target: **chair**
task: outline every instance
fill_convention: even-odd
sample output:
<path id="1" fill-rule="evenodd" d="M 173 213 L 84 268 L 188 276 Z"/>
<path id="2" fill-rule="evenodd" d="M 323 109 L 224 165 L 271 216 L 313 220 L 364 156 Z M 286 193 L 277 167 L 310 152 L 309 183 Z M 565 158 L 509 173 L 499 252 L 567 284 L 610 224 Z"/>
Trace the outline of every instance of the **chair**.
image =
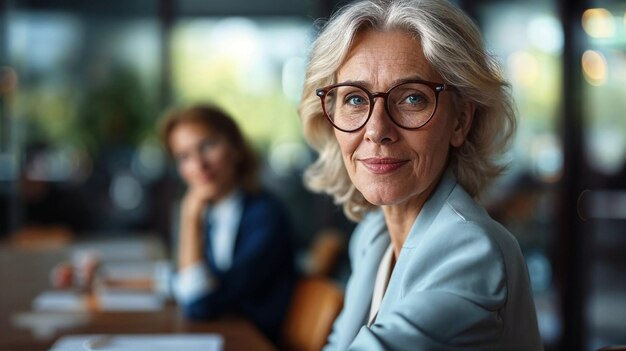
<path id="1" fill-rule="evenodd" d="M 346 237 L 341 231 L 331 228 L 326 228 L 318 233 L 315 237 L 308 252 L 307 258 L 304 265 L 303 270 L 307 276 L 329 276 L 335 271 L 339 259 L 341 255 L 346 249 Z"/>
<path id="2" fill-rule="evenodd" d="M 289 351 L 318 351 L 324 346 L 329 335 L 334 321 L 343 306 L 343 293 L 330 279 L 321 277 L 307 277 L 298 282 L 282 329 L 281 338 L 281 349 Z"/>
<path id="3" fill-rule="evenodd" d="M 34 225 L 23 227 L 11 235 L 8 240 L 9 247 L 22 250 L 46 250 L 57 249 L 65 247 L 72 242 L 74 235 L 70 229 L 62 225 L 48 225 L 46 226 Z"/>

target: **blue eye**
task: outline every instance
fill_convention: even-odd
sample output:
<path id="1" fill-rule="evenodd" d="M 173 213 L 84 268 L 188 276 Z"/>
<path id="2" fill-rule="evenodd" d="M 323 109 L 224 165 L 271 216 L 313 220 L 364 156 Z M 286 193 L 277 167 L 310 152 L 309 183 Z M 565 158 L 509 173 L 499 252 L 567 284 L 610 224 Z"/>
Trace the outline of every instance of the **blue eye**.
<path id="1" fill-rule="evenodd" d="M 358 95 L 350 95 L 346 97 L 346 102 L 351 105 L 366 105 L 368 104 L 367 99 L 364 98 Z"/>
<path id="2" fill-rule="evenodd" d="M 408 96 L 401 102 L 404 103 L 410 104 L 412 105 L 425 104 L 428 102 L 426 97 L 422 95 L 418 94 L 413 94 Z"/>

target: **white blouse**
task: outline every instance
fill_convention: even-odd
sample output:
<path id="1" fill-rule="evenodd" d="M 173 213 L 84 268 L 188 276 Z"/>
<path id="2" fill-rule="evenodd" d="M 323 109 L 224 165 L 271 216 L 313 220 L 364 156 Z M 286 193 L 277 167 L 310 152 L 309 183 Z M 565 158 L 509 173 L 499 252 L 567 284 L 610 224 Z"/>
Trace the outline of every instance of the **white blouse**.
<path id="1" fill-rule="evenodd" d="M 223 271 L 228 270 L 231 266 L 237 234 L 243 211 L 244 193 L 238 188 L 221 201 L 213 206 L 212 208 L 208 208 L 205 214 L 205 218 L 211 223 L 212 227 L 208 240 L 211 240 L 212 254 L 217 267 Z M 218 285 L 217 280 L 204 262 L 198 262 L 182 270 L 173 280 L 173 290 L 176 300 L 180 302 L 190 302 L 195 300 L 216 289 Z"/>
<path id="2" fill-rule="evenodd" d="M 379 265 L 375 281 L 372 300 L 370 308 L 368 327 L 374 323 L 381 303 L 388 285 L 393 266 L 393 248 L 390 243 L 384 254 Z"/>

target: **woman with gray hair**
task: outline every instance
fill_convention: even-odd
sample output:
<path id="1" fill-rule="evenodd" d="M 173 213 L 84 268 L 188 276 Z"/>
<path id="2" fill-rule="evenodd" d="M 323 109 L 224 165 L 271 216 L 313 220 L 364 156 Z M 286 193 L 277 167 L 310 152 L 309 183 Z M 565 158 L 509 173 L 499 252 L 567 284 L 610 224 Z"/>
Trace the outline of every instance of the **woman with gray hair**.
<path id="1" fill-rule="evenodd" d="M 349 218 L 360 222 L 351 238 L 350 251 L 352 273 L 346 288 L 345 307 L 335 322 L 327 350 L 542 350 L 527 269 L 517 241 L 505 228 L 493 220 L 474 200 L 492 179 L 504 170 L 496 160 L 505 150 L 515 130 L 516 120 L 514 107 L 496 61 L 486 53 L 480 33 L 469 17 L 444 0 L 365 0 L 348 5 L 330 19 L 313 45 L 299 111 L 307 140 L 319 154 L 317 161 L 306 171 L 305 181 L 312 190 L 331 194 Z"/>

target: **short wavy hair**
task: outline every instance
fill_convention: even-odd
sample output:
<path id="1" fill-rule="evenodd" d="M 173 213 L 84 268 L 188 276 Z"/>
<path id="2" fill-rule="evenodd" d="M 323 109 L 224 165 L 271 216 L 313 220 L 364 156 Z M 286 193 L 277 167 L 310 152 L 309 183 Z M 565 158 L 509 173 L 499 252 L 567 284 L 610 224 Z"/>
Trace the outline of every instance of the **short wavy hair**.
<path id="1" fill-rule="evenodd" d="M 516 128 L 516 112 L 510 93 L 510 87 L 503 77 L 500 67 L 496 59 L 487 53 L 479 30 L 466 14 L 446 1 L 438 0 L 366 0 L 350 4 L 334 14 L 324 26 L 313 44 L 306 73 L 302 99 L 298 108 L 307 142 L 318 152 L 319 157 L 305 172 L 305 183 L 311 190 L 332 195 L 336 203 L 342 205 L 347 218 L 357 221 L 376 206 L 368 202 L 352 183 L 343 164 L 338 143 L 334 136 L 332 127 L 324 116 L 319 99 L 315 93 L 315 89 L 336 83 L 336 72 L 344 62 L 356 36 L 364 30 L 386 31 L 399 30 L 408 33 L 421 43 L 424 55 L 433 68 L 442 76 L 446 83 L 456 86 L 458 97 L 454 103 L 471 102 L 476 106 L 472 125 L 465 142 L 460 148 L 452 148 L 450 154 L 450 165 L 459 183 L 474 197 L 478 196 L 488 183 L 501 173 L 505 167 L 500 163 L 502 155 L 508 147 Z"/>
<path id="2" fill-rule="evenodd" d="M 258 182 L 259 162 L 255 153 L 241 131 L 234 119 L 221 109 L 215 106 L 207 104 L 198 104 L 187 107 L 177 108 L 172 108 L 164 114 L 160 121 L 158 126 L 159 136 L 168 153 L 173 157 L 170 142 L 170 137 L 175 128 L 183 124 L 190 123 L 198 123 L 215 132 L 224 136 L 233 147 L 242 156 L 236 167 L 236 172 L 237 182 L 245 189 L 250 192 L 254 192 L 258 191 Z"/>

